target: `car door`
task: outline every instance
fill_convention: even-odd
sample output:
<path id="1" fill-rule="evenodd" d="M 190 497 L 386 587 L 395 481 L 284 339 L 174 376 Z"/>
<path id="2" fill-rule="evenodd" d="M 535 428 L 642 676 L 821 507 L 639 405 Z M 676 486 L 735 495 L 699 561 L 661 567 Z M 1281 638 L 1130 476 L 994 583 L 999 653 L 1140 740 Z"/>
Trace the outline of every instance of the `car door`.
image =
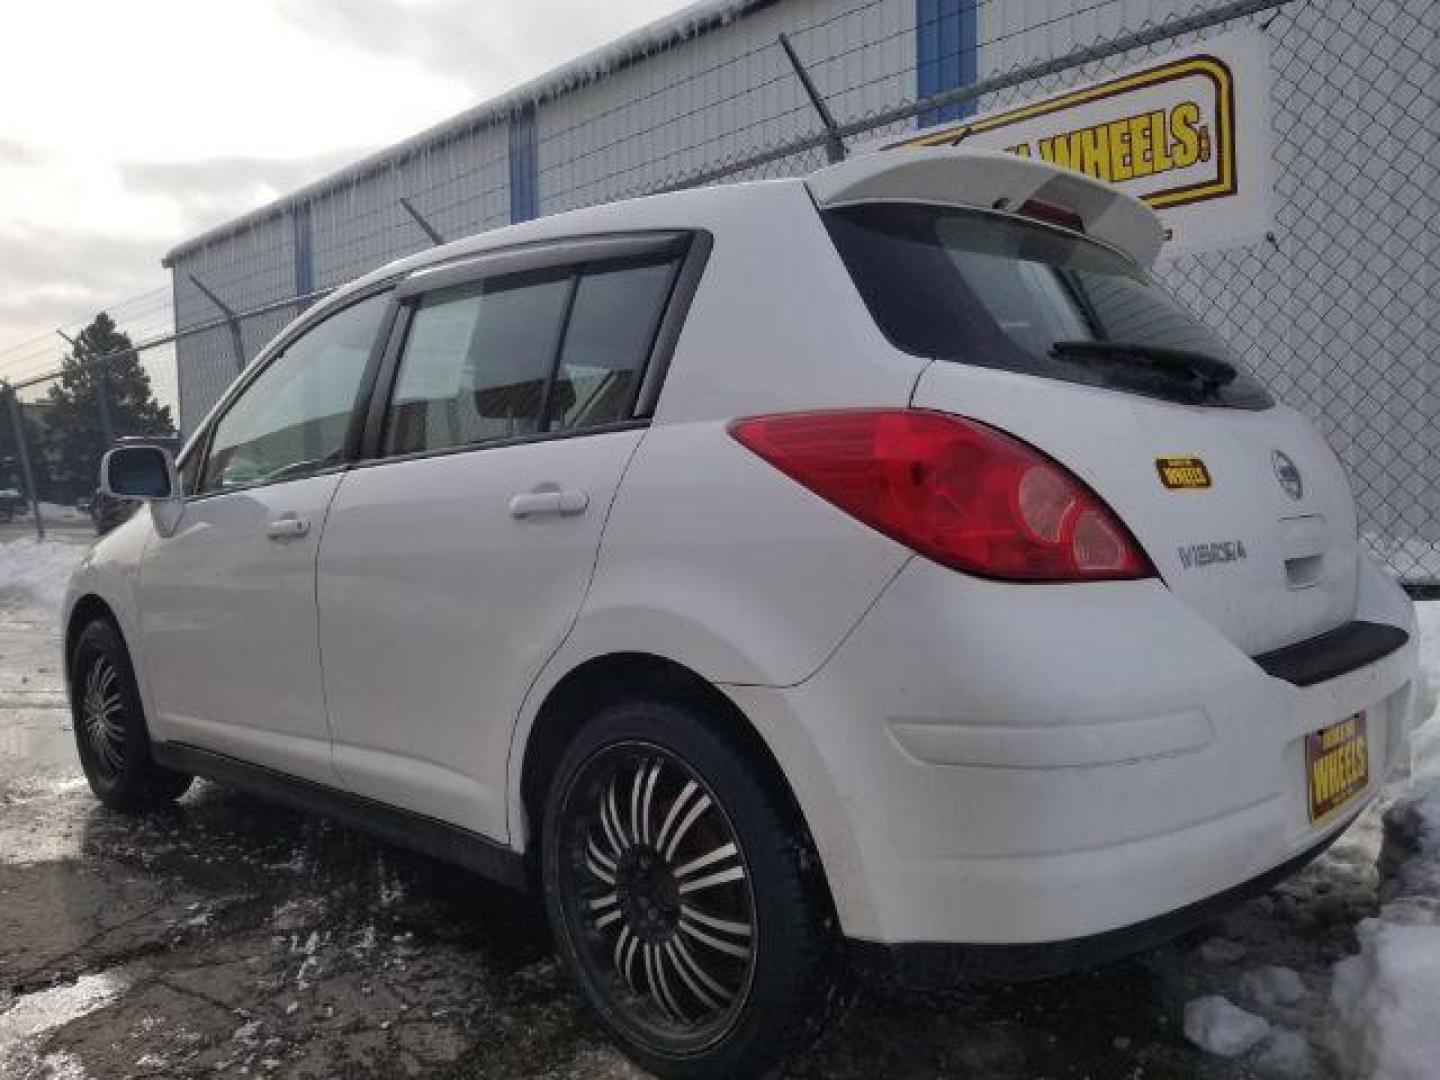
<path id="1" fill-rule="evenodd" d="M 372 379 L 375 341 L 392 299 L 382 292 L 345 307 L 308 328 L 269 358 L 210 424 L 202 457 L 186 463 L 187 498 L 173 535 L 153 537 L 143 557 L 138 588 L 143 655 L 160 724 L 166 739 L 211 750 L 307 779 L 335 783 L 319 662 L 314 565 L 326 513 L 358 436 L 357 407 L 368 374 Z"/>
<path id="2" fill-rule="evenodd" d="M 463 269 L 469 281 L 412 282 L 387 361 L 394 387 L 387 408 L 373 420 L 373 456 L 346 475 L 334 500 L 321 549 L 318 579 L 321 640 L 337 770 L 348 789 L 497 838 L 505 837 L 505 774 L 513 723 L 530 684 L 573 625 L 589 583 L 608 507 L 644 429 L 635 407 L 688 238 L 667 234 L 585 248 L 587 259 L 565 246 Z"/>

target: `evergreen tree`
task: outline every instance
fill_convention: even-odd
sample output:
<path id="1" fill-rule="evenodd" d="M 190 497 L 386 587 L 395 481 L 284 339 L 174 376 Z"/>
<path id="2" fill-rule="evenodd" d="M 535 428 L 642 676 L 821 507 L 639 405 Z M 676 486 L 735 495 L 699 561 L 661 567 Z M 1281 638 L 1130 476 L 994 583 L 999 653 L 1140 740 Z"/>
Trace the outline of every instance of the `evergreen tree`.
<path id="1" fill-rule="evenodd" d="M 131 435 L 164 435 L 174 430 L 169 410 L 155 399 L 149 375 L 143 367 L 128 335 L 119 331 L 109 314 L 102 312 L 75 338 L 74 348 L 64 359 L 58 381 L 49 391 L 46 425 L 55 481 L 68 489 L 71 497 L 94 489 L 100 457 L 110 447 L 99 395 L 105 393 L 111 439 Z"/>

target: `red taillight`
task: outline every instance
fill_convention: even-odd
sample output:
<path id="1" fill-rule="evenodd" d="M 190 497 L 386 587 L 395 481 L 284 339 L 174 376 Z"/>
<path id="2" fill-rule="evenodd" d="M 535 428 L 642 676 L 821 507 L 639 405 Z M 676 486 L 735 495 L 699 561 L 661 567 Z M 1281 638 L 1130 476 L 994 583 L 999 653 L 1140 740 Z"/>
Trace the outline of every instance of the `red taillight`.
<path id="1" fill-rule="evenodd" d="M 1114 580 L 1153 576 L 1154 569 L 1129 532 L 1102 501 L 1067 470 L 1031 446 L 976 421 L 925 411 L 859 409 L 756 417 L 735 422 L 730 430 L 738 441 L 804 486 L 877 530 L 944 565 L 986 577 L 1030 581 Z"/>

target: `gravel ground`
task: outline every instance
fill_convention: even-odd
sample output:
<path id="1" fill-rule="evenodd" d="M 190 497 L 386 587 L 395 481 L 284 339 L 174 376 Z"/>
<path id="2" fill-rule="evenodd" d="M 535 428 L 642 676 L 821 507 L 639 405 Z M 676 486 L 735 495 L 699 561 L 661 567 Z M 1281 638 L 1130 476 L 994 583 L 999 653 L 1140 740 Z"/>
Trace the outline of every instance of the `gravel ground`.
<path id="1" fill-rule="evenodd" d="M 611 1049 L 550 959 L 539 906 L 449 867 L 375 842 L 363 835 L 208 784 L 198 784 L 174 810 L 141 819 L 112 814 L 93 802 L 77 769 L 60 681 L 55 628 L 0 587 L 0 1076 L 19 1080 L 132 1077 L 637 1077 L 643 1075 Z M 936 995 L 868 986 L 794 1075 L 798 1077 L 1168 1077 L 1334 1076 L 1322 1046 L 1332 963 L 1356 949 L 1355 923 L 1377 910 L 1378 817 L 1371 813 L 1322 862 L 1204 932 L 1103 971 L 1018 987 L 972 988 Z M 1270 1019 L 1283 1032 L 1236 1059 L 1207 1055 L 1187 1042 L 1181 1030 L 1185 1002 L 1218 993 Z M 1251 971 L 1280 964 L 1299 973 L 1304 996 L 1288 1005 L 1259 1003 Z"/>

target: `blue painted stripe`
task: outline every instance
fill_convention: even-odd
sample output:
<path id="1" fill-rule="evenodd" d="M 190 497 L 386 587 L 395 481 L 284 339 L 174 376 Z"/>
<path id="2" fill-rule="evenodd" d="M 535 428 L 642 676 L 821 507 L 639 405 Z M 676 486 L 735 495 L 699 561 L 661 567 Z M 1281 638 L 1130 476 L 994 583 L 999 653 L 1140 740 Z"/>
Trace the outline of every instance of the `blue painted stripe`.
<path id="1" fill-rule="evenodd" d="M 534 104 L 527 104 L 511 114 L 509 124 L 510 217 L 512 222 L 528 221 L 538 216 L 538 146 L 535 109 Z"/>
<path id="2" fill-rule="evenodd" d="M 293 232 L 294 274 L 295 296 L 305 296 L 314 291 L 313 255 L 310 203 L 306 202 L 295 205 L 291 210 Z"/>
<path id="3" fill-rule="evenodd" d="M 939 92 L 973 83 L 978 75 L 978 0 L 916 0 L 917 95 L 922 99 Z M 956 120 L 974 113 L 974 102 L 964 102 L 920 113 L 919 122 L 921 127 Z"/>

